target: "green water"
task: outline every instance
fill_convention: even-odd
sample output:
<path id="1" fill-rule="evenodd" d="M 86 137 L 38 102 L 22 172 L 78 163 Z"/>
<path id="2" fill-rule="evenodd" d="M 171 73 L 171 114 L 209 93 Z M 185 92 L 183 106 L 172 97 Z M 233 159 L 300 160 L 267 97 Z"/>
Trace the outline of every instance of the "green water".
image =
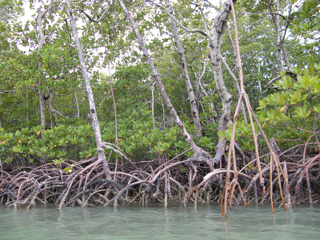
<path id="1" fill-rule="evenodd" d="M 74 239 L 79 240 L 86 239 L 90 240 L 97 239 L 185 239 L 302 239 L 320 239 L 320 207 L 298 206 L 286 212 L 282 209 L 276 209 L 276 214 L 272 214 L 269 206 L 250 206 L 246 208 L 239 206 L 235 207 L 229 214 L 229 220 L 227 221 L 221 217 L 220 207 L 212 205 L 199 205 L 196 211 L 192 206 L 186 208 L 179 206 L 171 206 L 166 210 L 160 206 L 144 208 L 139 206 L 122 206 L 117 208 L 109 207 L 90 207 L 83 209 L 76 207 L 65 208 L 60 211 L 54 206 L 39 206 L 30 210 L 21 209 L 17 210 L 0 205 L 0 240 L 19 240 Z"/>

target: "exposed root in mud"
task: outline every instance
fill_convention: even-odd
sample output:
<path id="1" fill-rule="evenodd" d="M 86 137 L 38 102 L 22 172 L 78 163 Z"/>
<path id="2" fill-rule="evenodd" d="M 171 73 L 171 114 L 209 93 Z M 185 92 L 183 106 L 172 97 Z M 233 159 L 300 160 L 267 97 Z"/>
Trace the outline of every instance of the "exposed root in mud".
<path id="1" fill-rule="evenodd" d="M 57 166 L 53 164 L 43 165 L 35 168 L 23 167 L 9 172 L 0 169 L 0 202 L 4 204 L 18 208 L 22 206 L 32 207 L 39 203 L 53 203 L 60 208 L 68 206 L 109 205 L 116 206 L 131 203 L 138 203 L 145 206 L 154 203 L 163 203 L 166 208 L 169 201 L 180 201 L 186 205 L 190 201 L 197 205 L 197 203 L 219 203 L 223 201 L 224 195 L 227 169 L 221 168 L 210 171 L 210 167 L 204 163 L 188 159 L 182 161 L 176 158 L 160 163 L 156 161 L 129 163 L 117 169 L 123 169 L 123 172 L 114 172 L 114 166 L 110 164 L 112 180 L 107 179 L 103 169 L 103 164 L 95 158 L 75 162 L 70 161 Z M 237 190 L 233 189 L 227 194 L 228 202 L 232 204 L 256 203 L 266 203 L 271 201 L 282 204 L 280 190 L 283 191 L 285 203 L 289 207 L 293 204 L 302 203 L 307 201 L 311 204 L 319 201 L 320 187 L 320 154 L 311 156 L 301 155 L 292 155 L 293 152 L 297 153 L 295 148 L 278 155 L 283 171 L 278 174 L 269 163 L 262 163 L 261 173 L 266 180 L 265 185 L 267 191 L 263 192 L 259 184 L 259 172 L 253 167 L 255 159 L 244 166 L 242 162 L 237 162 L 238 167 L 237 178 L 233 180 L 238 187 Z M 285 186 L 284 178 L 289 183 L 290 191 Z M 269 157 L 261 156 L 261 160 Z M 304 145 L 296 147 L 303 149 Z M 281 185 L 275 184 L 280 180 Z"/>

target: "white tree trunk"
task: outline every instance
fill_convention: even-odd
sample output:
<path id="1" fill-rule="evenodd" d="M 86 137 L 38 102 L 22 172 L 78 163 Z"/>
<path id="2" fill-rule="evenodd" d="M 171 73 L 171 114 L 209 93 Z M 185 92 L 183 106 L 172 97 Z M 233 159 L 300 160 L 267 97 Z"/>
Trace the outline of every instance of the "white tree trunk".
<path id="1" fill-rule="evenodd" d="M 197 146 L 194 142 L 192 137 L 185 128 L 169 98 L 162 82 L 160 76 L 155 67 L 152 59 L 148 51 L 145 46 L 144 41 L 132 16 L 125 5 L 122 0 L 118 0 L 129 21 L 130 21 L 138 42 L 139 43 L 144 55 L 146 58 L 149 65 L 151 69 L 152 75 L 156 82 L 158 86 L 163 99 L 165 102 L 175 122 L 181 130 L 186 142 L 189 144 L 190 148 L 194 151 L 194 155 L 190 158 L 198 161 L 205 161 L 210 167 L 213 171 L 213 168 L 211 162 L 211 158 L 210 154 L 206 152 Z"/>
<path id="2" fill-rule="evenodd" d="M 151 104 L 152 116 L 153 126 L 155 129 L 155 122 L 154 107 L 154 83 L 152 83 L 151 86 L 152 97 Z"/>
<path id="3" fill-rule="evenodd" d="M 203 86 L 202 81 L 202 79 L 205 73 L 206 65 L 205 61 L 204 60 L 203 65 L 202 74 L 200 71 L 199 75 L 199 77 L 197 73 L 195 73 L 195 77 L 197 78 L 198 84 L 199 85 L 202 92 L 206 97 L 209 97 L 209 95 Z M 215 119 L 217 115 L 215 107 L 213 102 L 210 100 L 208 104 L 208 105 L 210 109 L 211 116 L 210 118 L 210 122 L 215 123 Z"/>
<path id="4" fill-rule="evenodd" d="M 95 135 L 96 145 L 98 153 L 98 161 L 101 161 L 103 164 L 103 168 L 106 174 L 108 179 L 111 179 L 111 176 L 109 174 L 110 170 L 109 169 L 108 163 L 106 159 L 104 150 L 103 145 L 100 129 L 97 113 L 96 111 L 94 98 L 88 73 L 81 44 L 79 40 L 75 22 L 75 19 L 73 15 L 73 11 L 70 5 L 70 0 L 66 0 L 69 12 L 71 27 L 72 25 L 73 34 L 77 49 L 83 77 L 85 81 L 86 88 L 86 92 L 88 97 L 90 110 L 90 117 L 92 121 L 92 125 Z"/>
<path id="5" fill-rule="evenodd" d="M 76 92 L 76 91 L 75 89 L 74 94 L 75 99 L 77 110 L 77 118 L 81 117 L 80 116 L 80 113 L 79 104 Z"/>
<path id="6" fill-rule="evenodd" d="M 221 65 L 221 48 L 220 50 L 221 43 L 221 39 L 229 17 L 231 10 L 231 6 L 230 1 L 225 1 L 222 5 L 218 14 L 215 19 L 215 23 L 212 35 L 209 42 L 210 52 L 210 57 L 211 63 L 213 67 L 215 80 L 216 84 L 216 88 L 222 101 L 222 114 L 218 123 L 218 132 L 225 131 L 231 122 L 231 112 L 232 96 L 227 89 L 224 82 Z M 226 139 L 219 136 L 218 143 L 216 147 L 216 153 L 212 163 L 216 164 L 219 163 L 225 155 L 225 151 Z"/>
<path id="7" fill-rule="evenodd" d="M 231 123 L 231 103 L 232 97 L 226 88 L 224 83 L 221 66 L 221 52 L 220 48 L 222 36 L 227 23 L 227 21 L 231 12 L 231 5 L 230 0 L 224 2 L 221 7 L 216 17 L 212 34 L 209 31 L 207 27 L 207 23 L 205 15 L 203 13 L 202 15 L 204 19 L 204 27 L 205 31 L 198 29 L 189 29 L 181 23 L 165 8 L 161 4 L 154 4 L 159 7 L 165 11 L 181 28 L 188 32 L 193 33 L 199 33 L 208 38 L 209 40 L 209 54 L 213 68 L 216 85 L 216 88 L 219 94 L 222 101 L 222 114 L 220 119 L 218 123 L 218 132 L 224 131 Z M 225 152 L 226 139 L 220 137 L 216 149 L 216 154 L 214 158 L 215 159 L 211 159 L 213 164 L 219 163 L 223 159 Z M 237 0 L 233 0 L 234 4 Z"/>
<path id="8" fill-rule="evenodd" d="M 45 128 L 46 123 L 45 118 L 45 107 L 43 90 L 41 89 L 42 83 L 42 76 L 41 71 L 42 63 L 40 62 L 38 62 L 38 68 L 40 72 L 40 76 L 38 82 L 38 93 L 39 101 L 40 113 L 41 125 Z M 37 24 L 39 36 L 38 51 L 39 52 L 41 51 L 39 50 L 43 47 L 45 40 L 45 38 L 42 26 L 42 22 L 43 18 L 47 12 L 45 9 L 42 13 L 41 8 L 43 7 L 40 7 L 37 20 Z"/>
<path id="9" fill-rule="evenodd" d="M 273 9 L 271 3 L 269 3 L 269 10 L 271 15 L 272 21 L 273 21 L 277 37 L 277 41 L 278 59 L 279 68 L 280 72 L 285 70 L 284 69 L 284 68 L 282 60 L 282 53 L 288 70 L 290 69 L 290 64 L 285 47 L 283 44 L 285 33 L 283 37 L 281 33 L 283 31 L 282 30 L 280 26 L 280 21 L 278 13 L 279 15 L 280 13 L 280 4 L 279 0 L 277 0 L 276 4 L 277 12 L 275 13 L 274 14 Z M 291 8 L 290 7 L 289 14 L 291 10 Z M 289 21 L 289 19 L 286 20 Z"/>
<path id="10" fill-rule="evenodd" d="M 184 54 L 183 50 L 179 37 L 177 28 L 176 23 L 173 18 L 170 18 L 173 35 L 178 52 L 179 58 L 182 68 L 183 76 L 185 80 L 186 85 L 191 107 L 191 111 L 194 123 L 197 130 L 197 136 L 202 136 L 202 130 L 199 116 L 199 112 L 196 104 L 196 100 L 195 96 L 191 82 L 188 72 L 187 65 Z M 171 15 L 173 15 L 173 11 L 170 4 L 168 0 L 166 0 L 167 7 Z"/>

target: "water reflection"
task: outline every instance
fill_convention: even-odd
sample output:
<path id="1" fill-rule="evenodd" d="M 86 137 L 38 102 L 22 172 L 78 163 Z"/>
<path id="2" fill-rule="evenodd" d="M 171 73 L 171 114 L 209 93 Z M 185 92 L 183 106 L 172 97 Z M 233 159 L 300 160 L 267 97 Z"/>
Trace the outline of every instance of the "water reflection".
<path id="1" fill-rule="evenodd" d="M 88 207 L 84 209 L 76 207 L 63 208 L 60 212 L 55 206 L 41 206 L 28 210 L 23 209 L 17 210 L 0 206 L 0 239 L 6 240 L 17 239 L 50 239 L 115 239 L 119 240 L 126 239 L 226 239 L 320 239 L 320 207 L 296 207 L 286 212 L 282 209 L 275 209 L 275 214 L 271 213 L 270 207 L 264 206 L 234 207 L 232 211 L 228 211 L 229 221 L 221 217 L 220 207 L 204 204 L 195 209 L 194 206 L 185 207 L 178 205 L 173 205 L 165 209 L 161 206 L 144 208 L 140 206 L 122 206 L 118 208 L 108 207 Z"/>

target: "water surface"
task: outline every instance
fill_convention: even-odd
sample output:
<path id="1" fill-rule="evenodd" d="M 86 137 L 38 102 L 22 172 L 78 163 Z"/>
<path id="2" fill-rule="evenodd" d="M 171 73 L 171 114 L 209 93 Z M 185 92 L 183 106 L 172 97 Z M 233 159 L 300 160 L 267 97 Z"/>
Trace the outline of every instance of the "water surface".
<path id="1" fill-rule="evenodd" d="M 247 209 L 238 205 L 228 212 L 228 221 L 221 217 L 220 207 L 213 205 L 199 205 L 197 209 L 192 206 L 185 207 L 178 205 L 171 206 L 166 210 L 161 206 L 149 207 L 145 208 L 140 206 L 122 206 L 117 208 L 109 207 L 88 207 L 84 209 L 77 207 L 67 207 L 59 211 L 56 206 L 43 206 L 39 205 L 35 208 L 30 210 L 22 209 L 16 210 L 0 205 L 0 240 L 32 240 L 75 239 L 79 240 L 108 239 L 185 239 L 301 239 L 320 239 L 320 207 L 298 206 L 286 212 L 282 209 L 276 209 L 273 215 L 269 206 L 249 206 Z"/>

